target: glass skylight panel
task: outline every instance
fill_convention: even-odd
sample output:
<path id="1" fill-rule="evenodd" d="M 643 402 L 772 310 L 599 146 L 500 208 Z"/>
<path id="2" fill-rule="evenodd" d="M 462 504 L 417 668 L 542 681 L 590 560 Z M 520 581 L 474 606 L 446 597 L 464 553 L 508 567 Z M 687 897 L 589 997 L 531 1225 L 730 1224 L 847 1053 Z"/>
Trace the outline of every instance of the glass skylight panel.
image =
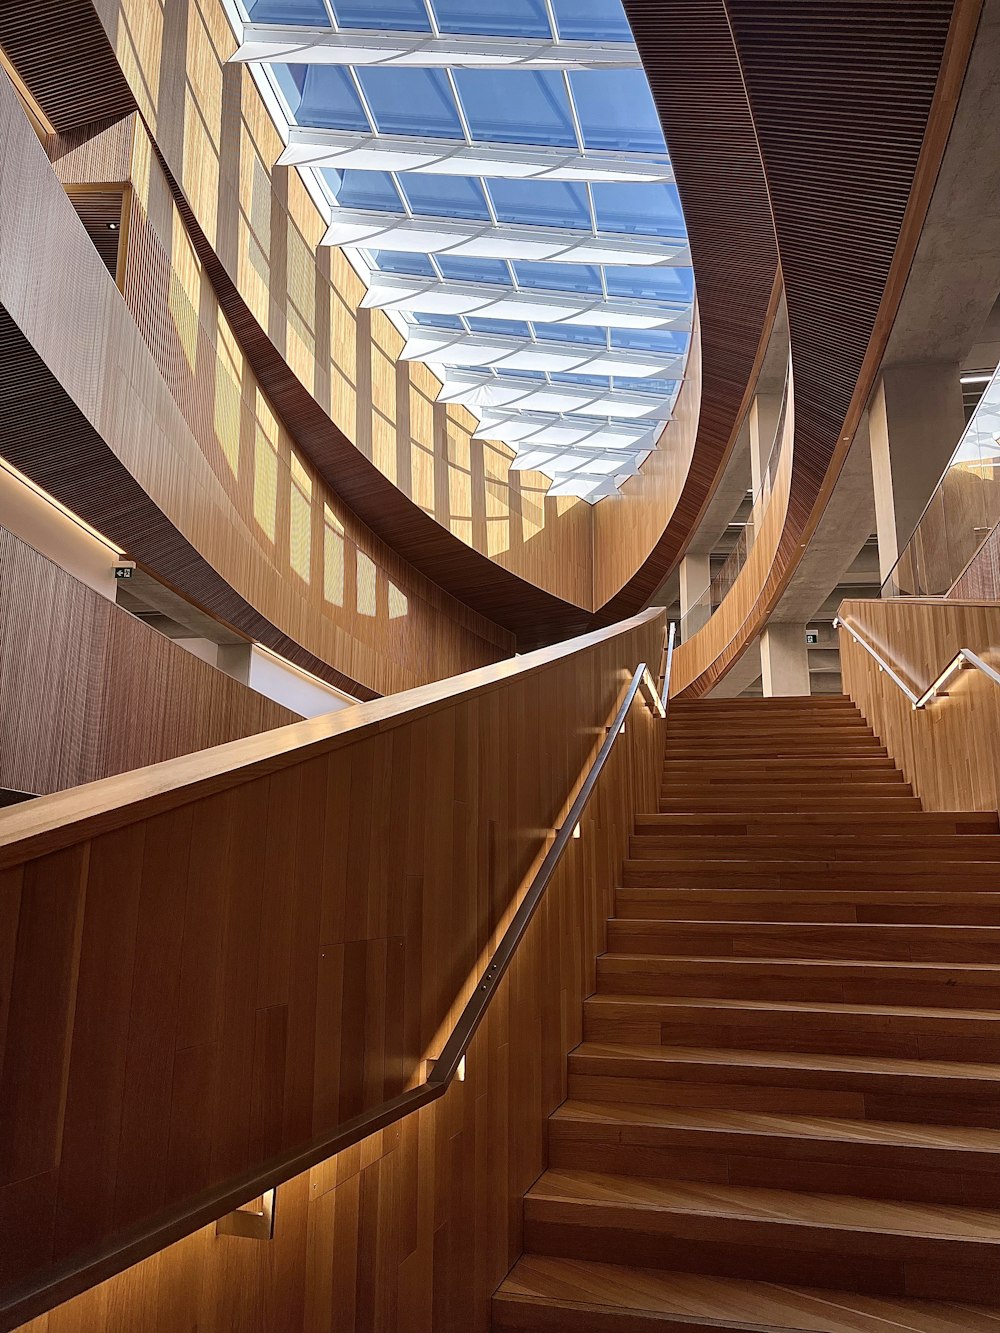
<path id="1" fill-rule="evenodd" d="M 370 286 L 363 305 L 385 310 L 408 341 L 407 359 L 426 360 L 444 380 L 441 401 L 466 403 L 481 420 L 476 434 L 523 448 L 530 438 L 549 448 L 553 494 L 578 494 L 592 502 L 614 491 L 614 481 L 573 475 L 580 459 L 559 456 L 562 445 L 585 441 L 587 469 L 602 448 L 612 469 L 622 457 L 622 480 L 654 445 L 676 398 L 691 326 L 693 286 L 682 208 L 675 185 L 655 179 L 670 174 L 666 145 L 620 0 L 234 0 L 251 22 L 273 28 L 266 40 L 242 34 L 242 49 L 258 80 L 268 82 L 276 116 L 282 103 L 291 129 L 281 159 L 302 171 L 318 204 L 330 210 L 325 244 L 343 244 Z M 373 59 L 368 65 L 327 64 L 330 28 L 387 34 L 383 40 L 341 47 L 346 60 Z M 301 36 L 282 41 L 281 28 L 311 28 L 295 64 L 281 62 Z M 514 56 L 515 67 L 476 63 Z M 550 43 L 580 43 L 575 52 L 550 48 Z M 381 64 L 383 48 L 399 64 Z"/>
<path id="2" fill-rule="evenodd" d="M 519 261 L 513 265 L 518 284 L 528 289 L 591 293 L 599 297 L 602 292 L 601 272 L 597 266 L 539 261 Z"/>
<path id="3" fill-rule="evenodd" d="M 552 373 L 549 378 L 552 382 L 574 386 L 593 386 L 610 391 L 612 385 L 611 379 L 607 376 L 567 373 Z"/>
<path id="4" fill-rule="evenodd" d="M 357 76 L 380 133 L 395 135 L 417 135 L 421 137 L 463 139 L 462 125 L 446 74 L 442 70 L 417 68 L 364 68 L 357 69 Z"/>
<path id="5" fill-rule="evenodd" d="M 269 24 L 299 25 L 329 28 L 328 15 L 322 0 L 250 0 L 248 8 L 252 21 L 256 23 Z"/>
<path id="6" fill-rule="evenodd" d="M 455 69 L 455 80 L 472 136 L 476 141 L 574 147 L 577 142 L 566 88 L 561 74 L 548 71 L 473 69 Z"/>
<path id="7" fill-rule="evenodd" d="M 550 324 L 536 322 L 533 327 L 537 338 L 542 341 L 554 341 L 606 347 L 606 329 L 582 325 Z"/>
<path id="8" fill-rule="evenodd" d="M 446 330 L 465 331 L 461 320 L 457 317 L 448 315 L 423 312 L 414 312 L 410 317 L 416 324 L 425 327 Z"/>
<path id="9" fill-rule="evenodd" d="M 296 120 L 298 109 L 302 99 L 302 91 L 308 70 L 308 66 L 300 65 L 291 66 L 279 63 L 271 66 L 271 72 L 278 87 L 292 121 Z"/>
<path id="10" fill-rule="evenodd" d="M 442 275 L 445 279 L 468 282 L 478 282 L 511 286 L 510 272 L 506 262 L 502 260 L 446 255 L 437 256 Z"/>
<path id="11" fill-rule="evenodd" d="M 682 354 L 687 350 L 689 339 L 687 334 L 676 331 L 638 330 L 627 330 L 611 329 L 610 334 L 610 341 L 612 348 Z"/>
<path id="12" fill-rule="evenodd" d="M 534 36 L 549 37 L 551 30 L 543 0 L 433 0 L 433 6 L 441 32 L 477 35 L 503 35 L 530 37 Z"/>
<path id="13" fill-rule="evenodd" d="M 651 378 L 639 378 L 615 375 L 613 383 L 615 389 L 647 393 L 667 398 L 672 398 L 680 386 L 676 381 Z"/>
<path id="14" fill-rule="evenodd" d="M 436 273 L 430 257 L 422 254 L 396 251 L 377 250 L 371 252 L 375 267 L 385 272 L 431 278 L 435 277 Z"/>
<path id="15" fill-rule="evenodd" d="M 555 14 L 559 37 L 565 40 L 591 40 L 631 42 L 632 35 L 620 0 L 553 0 L 553 9 Z"/>
<path id="16" fill-rule="evenodd" d="M 567 182 L 488 178 L 485 183 L 499 222 L 514 224 L 519 223 L 570 229 L 590 230 L 592 225 L 586 185 Z"/>
<path id="17" fill-rule="evenodd" d="M 645 74 L 641 69 L 576 70 L 568 75 L 586 148 L 664 154 L 666 149 L 659 120 Z"/>
<path id="18" fill-rule="evenodd" d="M 341 67 L 318 64 L 304 66 L 290 66 L 292 77 L 301 89 L 301 98 L 296 113 L 297 124 L 322 128 L 366 131 L 370 129 L 369 121 L 348 71 Z M 300 81 L 300 70 L 305 74 Z"/>
<path id="19" fill-rule="evenodd" d="M 423 0 L 333 0 L 333 9 L 339 25 L 344 28 L 401 31 L 430 31 L 430 24 Z"/>
<path id="20" fill-rule="evenodd" d="M 602 231 L 655 236 L 677 237 L 684 235 L 683 216 L 676 188 L 673 184 L 664 182 L 594 182 L 592 189 L 597 226 Z"/>
<path id="21" fill-rule="evenodd" d="M 425 175 L 417 173 L 401 173 L 400 185 L 406 196 L 412 211 L 416 216 L 490 220 L 490 213 L 479 178 L 456 176 Z"/>
<path id="22" fill-rule="evenodd" d="M 467 322 L 471 332 L 480 334 L 529 338 L 531 331 L 530 326 L 525 322 L 513 320 L 472 317 L 467 317 Z"/>
<path id="23" fill-rule="evenodd" d="M 405 210 L 391 175 L 387 173 L 349 169 L 344 171 L 324 167 L 323 172 L 341 207 L 391 212 L 405 215 Z"/>
<path id="24" fill-rule="evenodd" d="M 633 297 L 639 299 L 679 301 L 690 300 L 692 293 L 691 270 L 683 268 L 663 268 L 644 266 L 607 266 L 605 270 L 608 294 L 613 297 Z"/>

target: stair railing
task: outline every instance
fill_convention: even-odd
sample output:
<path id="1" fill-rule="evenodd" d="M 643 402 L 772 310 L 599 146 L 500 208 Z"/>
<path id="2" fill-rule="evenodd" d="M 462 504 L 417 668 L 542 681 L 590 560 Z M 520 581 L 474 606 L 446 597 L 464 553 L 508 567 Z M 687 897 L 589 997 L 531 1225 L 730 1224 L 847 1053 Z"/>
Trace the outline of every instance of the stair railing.
<path id="1" fill-rule="evenodd" d="M 666 641 L 661 700 L 664 718 L 666 717 L 669 707 L 669 688 L 672 666 L 672 662 L 676 638 L 677 626 L 676 622 L 671 621 L 666 631 Z"/>
<path id="2" fill-rule="evenodd" d="M 852 624 L 838 615 L 833 622 L 834 629 L 842 628 L 876 661 L 880 672 L 886 674 L 909 699 L 913 711 L 921 710 L 938 697 L 947 697 L 943 687 L 962 669 L 978 669 L 1000 687 L 1000 674 L 970 649 L 961 647 L 932 683 L 920 694 L 913 690 L 890 663 L 880 653 Z"/>
<path id="3" fill-rule="evenodd" d="M 223 1232 L 268 1238 L 273 1234 L 273 1192 L 278 1186 L 442 1097 L 455 1078 L 463 1078 L 466 1052 L 572 838 L 619 736 L 623 733 L 630 708 L 640 693 L 653 714 L 665 718 L 664 703 L 646 663 L 638 664 L 599 749 L 566 816 L 439 1056 L 429 1064 L 426 1081 L 306 1142 L 248 1170 L 241 1177 L 216 1185 L 105 1243 L 75 1255 L 54 1275 L 50 1269 L 37 1286 L 33 1281 L 7 1292 L 0 1306 L 0 1322 L 15 1315 L 18 1325 L 215 1221 Z M 247 1204 L 264 1196 L 263 1228 L 227 1225 Z"/>

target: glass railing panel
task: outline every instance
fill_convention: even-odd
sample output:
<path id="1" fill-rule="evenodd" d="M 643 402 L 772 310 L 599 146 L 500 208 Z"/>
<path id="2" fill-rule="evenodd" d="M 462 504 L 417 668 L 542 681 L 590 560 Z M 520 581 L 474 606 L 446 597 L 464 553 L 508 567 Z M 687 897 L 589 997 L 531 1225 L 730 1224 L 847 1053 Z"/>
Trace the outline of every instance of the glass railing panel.
<path id="1" fill-rule="evenodd" d="M 972 416 L 938 486 L 927 505 L 911 537 L 882 588 L 883 596 L 942 596 L 950 590 L 1000 519 L 1000 370 L 998 366 Z"/>

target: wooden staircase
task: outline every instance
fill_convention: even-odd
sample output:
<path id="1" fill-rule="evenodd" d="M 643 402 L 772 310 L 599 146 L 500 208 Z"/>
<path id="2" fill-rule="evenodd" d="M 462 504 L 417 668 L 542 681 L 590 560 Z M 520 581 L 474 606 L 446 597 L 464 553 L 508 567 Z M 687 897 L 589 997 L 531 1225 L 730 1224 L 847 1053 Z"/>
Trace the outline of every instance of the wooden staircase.
<path id="1" fill-rule="evenodd" d="M 848 698 L 836 698 L 676 702 L 671 707 L 660 814 L 639 816 L 594 994 L 585 1004 L 585 1040 L 569 1057 L 568 1097 L 549 1122 L 549 1167 L 524 1200 L 524 1255 L 493 1298 L 496 1333 L 752 1330 L 774 1333 L 1000 1333 L 1000 838 L 996 813 L 927 813 Z"/>

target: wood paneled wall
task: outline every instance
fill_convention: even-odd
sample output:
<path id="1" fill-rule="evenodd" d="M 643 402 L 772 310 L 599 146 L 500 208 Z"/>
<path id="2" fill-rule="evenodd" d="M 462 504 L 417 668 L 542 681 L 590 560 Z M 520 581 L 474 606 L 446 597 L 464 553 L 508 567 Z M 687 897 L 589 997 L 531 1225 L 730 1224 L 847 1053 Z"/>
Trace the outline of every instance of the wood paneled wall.
<path id="1" fill-rule="evenodd" d="M 10 999 L 0 1087 L 0 1224 L 7 1291 L 16 1281 L 380 1102 L 421 1076 L 424 1059 L 436 1055 L 596 752 L 636 664 L 659 659 L 663 612 L 651 612 L 611 630 L 472 674 L 0 813 L 0 989 Z M 543 1122 L 565 1095 L 565 1052 L 580 1040 L 581 999 L 594 989 L 593 970 L 635 812 L 655 808 L 664 727 L 637 702 L 596 794 L 469 1052 L 465 1079 L 432 1107 L 278 1189 L 276 1240 L 270 1245 L 200 1232 L 32 1324 L 33 1333 L 100 1327 L 103 1333 L 200 1328 L 248 1333 L 367 1330 L 487 1333 L 489 1297 L 520 1251 L 520 1196 L 544 1166 Z"/>
<path id="2" fill-rule="evenodd" d="M 761 629 L 791 577 L 824 511 L 872 388 L 904 286 L 948 136 L 978 20 L 981 0 L 926 0 L 865 6 L 863 23 L 853 6 L 815 0 L 791 10 L 782 0 L 699 0 L 700 8 L 725 8 L 736 48 L 768 184 L 789 320 L 789 337 L 795 381 L 790 411 L 796 431 L 785 518 L 768 569 L 758 569 L 752 603 L 723 601 L 717 640 L 726 649 L 717 658 L 705 651 L 695 674 L 681 673 L 692 693 L 705 694 Z M 750 561 L 737 582 L 742 594 L 748 590 Z M 690 667 L 695 643 L 681 661 Z M 706 650 L 712 640 L 697 635 Z"/>
<path id="3" fill-rule="evenodd" d="M 299 716 L 212 667 L 104 598 L 0 527 L 0 787 L 46 794 L 298 721 Z"/>
<path id="4" fill-rule="evenodd" d="M 717 679 L 736 660 L 751 637 L 749 630 L 765 613 L 762 603 L 762 593 L 771 578 L 776 555 L 786 523 L 794 455 L 794 413 L 791 394 L 784 413 L 778 459 L 771 491 L 745 562 L 717 608 L 704 625 L 676 648 L 671 676 L 671 695 L 676 696 L 688 691 L 694 694 L 705 693 L 705 679 Z"/>
<path id="5" fill-rule="evenodd" d="M 201 382 L 213 381 L 217 397 L 188 411 L 215 431 L 208 452 L 200 445 L 28 125 L 9 81 L 0 77 L 0 141 L 8 166 L 0 179 L 0 343 L 5 363 L 0 382 L 0 448 L 17 467 L 145 564 L 225 622 L 353 694 L 387 693 L 495 660 L 513 650 L 513 637 L 449 597 L 373 536 L 340 499 L 303 473 L 295 486 L 309 513 L 322 512 L 322 540 L 291 526 L 293 464 L 286 436 L 280 444 L 276 416 L 250 379 L 240 380 L 240 349 L 228 347 L 234 371 L 223 373 L 225 346 L 213 347 Z M 193 320 L 192 309 L 179 304 L 162 330 L 161 359 L 174 357 L 174 389 L 193 383 L 189 364 L 210 353 Z M 223 477 L 240 450 L 275 487 L 266 510 L 239 512 Z M 236 380 L 254 402 L 253 438 L 242 441 L 241 395 L 226 391 Z M 278 461 L 288 504 L 277 527 Z"/>
<path id="6" fill-rule="evenodd" d="M 913 710 L 908 699 L 860 646 L 842 628 L 839 632 L 843 688 L 857 704 L 928 810 L 997 810 L 1000 806 L 1000 688 L 977 669 L 963 670 L 948 686 L 947 695 L 920 711 Z M 960 648 L 969 648 L 996 669 L 1000 669 L 1000 604 L 938 599 L 845 600 L 839 614 L 850 622 L 915 689 L 921 692 L 934 681 Z"/>
<path id="7" fill-rule="evenodd" d="M 684 212 L 696 277 L 700 324 L 700 361 L 687 369 L 694 382 L 683 386 L 676 419 L 661 436 L 662 452 L 646 461 L 641 475 L 623 485 L 621 503 L 598 505 L 595 511 L 595 606 L 610 621 L 647 601 L 683 553 L 733 447 L 740 422 L 746 412 L 777 307 L 777 253 L 767 185 L 736 47 L 723 0 L 672 0 L 667 23 L 662 0 L 625 0 L 624 6 L 644 64 L 667 141 Z"/>

